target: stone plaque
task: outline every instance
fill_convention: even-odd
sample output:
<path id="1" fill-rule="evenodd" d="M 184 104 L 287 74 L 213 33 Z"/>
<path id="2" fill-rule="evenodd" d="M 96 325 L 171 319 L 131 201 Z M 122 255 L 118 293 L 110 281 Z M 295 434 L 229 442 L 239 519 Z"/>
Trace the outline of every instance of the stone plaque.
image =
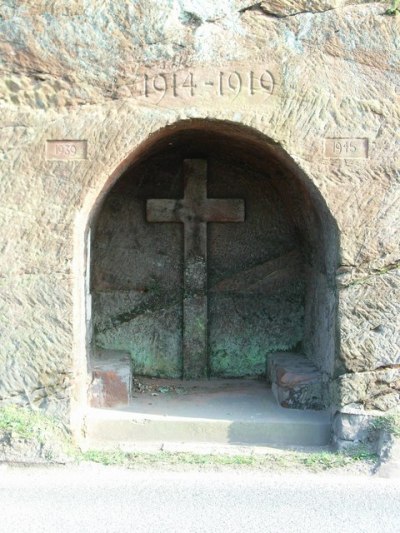
<path id="1" fill-rule="evenodd" d="M 46 159 L 51 160 L 82 160 L 87 159 L 87 140 L 49 140 L 46 144 Z"/>
<path id="2" fill-rule="evenodd" d="M 325 139 L 324 153 L 326 158 L 347 159 L 364 159 L 368 158 L 368 139 L 364 138 L 331 138 L 329 139 Z"/>

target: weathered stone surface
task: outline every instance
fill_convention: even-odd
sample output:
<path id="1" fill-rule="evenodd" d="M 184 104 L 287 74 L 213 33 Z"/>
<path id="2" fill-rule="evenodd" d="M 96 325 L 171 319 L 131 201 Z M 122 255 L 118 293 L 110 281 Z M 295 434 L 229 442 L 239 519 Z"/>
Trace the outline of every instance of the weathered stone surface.
<path id="1" fill-rule="evenodd" d="M 59 412 L 54 416 L 49 416 L 35 406 L 31 405 L 23 408 L 12 405 L 1 406 L 0 449 L 0 462 L 25 463 L 68 462 L 72 461 L 73 447 L 71 436 L 66 427 L 67 420 L 61 421 L 59 414 L 64 418 L 64 413 Z"/>
<path id="2" fill-rule="evenodd" d="M 399 240 L 399 81 L 398 19 L 382 15 L 388 3 L 344 0 L 259 2 L 238 0 L 220 2 L 177 0 L 122 2 L 87 1 L 25 2 L 10 0 L 0 5 L 0 33 L 1 170 L 0 191 L 0 401 L 39 405 L 44 408 L 64 410 L 87 395 L 86 355 L 90 334 L 85 325 L 90 316 L 85 256 L 85 232 L 94 226 L 95 211 L 114 182 L 166 127 L 177 133 L 181 124 L 204 120 L 205 130 L 221 120 L 232 147 L 231 156 L 244 152 L 251 163 L 274 167 L 274 188 L 302 240 L 308 280 L 304 309 L 305 352 L 322 370 L 325 378 L 339 372 L 337 405 L 353 404 L 385 410 L 399 402 L 398 369 L 379 367 L 399 364 L 398 262 Z M 121 294 L 118 304 L 110 303 L 105 279 L 102 293 L 93 296 L 95 315 L 104 347 L 117 338 L 109 317 L 97 312 L 102 306 L 123 319 L 148 296 L 141 292 Z M 87 141 L 87 159 L 46 159 L 47 140 Z M 261 365 L 263 336 L 248 336 L 235 353 L 252 353 Z M 242 141 L 239 125 L 265 136 L 258 142 L 266 148 L 263 154 Z M 171 334 L 162 342 L 180 352 L 173 320 L 180 321 L 179 309 L 170 311 Z M 293 324 L 302 322 L 299 301 L 293 302 Z M 133 339 L 146 350 L 152 335 Z M 340 291 L 336 295 L 335 276 L 338 254 Z M 229 299 L 220 299 L 220 310 L 232 307 Z M 179 366 L 178 355 L 167 363 L 176 370 Z M 232 330 L 241 324 L 241 316 L 232 321 Z M 336 322 L 337 297 L 340 305 L 340 321 Z M 211 337 L 210 341 L 217 350 L 219 338 Z M 130 283 L 129 270 L 119 272 Z M 291 342 L 303 338 L 295 330 Z M 222 351 L 218 366 L 226 363 Z M 282 271 L 275 279 L 287 279 Z M 254 306 L 255 315 L 265 311 Z M 234 271 L 229 280 L 237 284 Z M 175 254 L 166 252 L 166 262 Z M 258 258 L 246 268 L 256 267 Z"/>
<path id="3" fill-rule="evenodd" d="M 400 478 L 400 438 L 383 430 L 382 429 L 377 447 L 377 451 L 380 458 L 378 473 L 379 477 L 392 478 L 396 477 Z"/>
<path id="4" fill-rule="evenodd" d="M 345 441 L 362 442 L 366 442 L 369 438 L 371 433 L 370 429 L 371 425 L 371 421 L 374 417 L 362 414 L 358 415 L 338 412 L 335 416 L 333 423 L 333 431 L 337 438 Z"/>
<path id="5" fill-rule="evenodd" d="M 208 250 L 207 229 L 207 223 L 218 222 L 244 222 L 244 201 L 240 199 L 209 199 L 207 195 L 207 159 L 185 159 L 183 163 L 184 195 L 183 199 L 151 199 L 146 201 L 146 208 L 147 222 L 179 222 L 184 224 L 183 267 L 183 309 L 182 342 L 183 376 L 186 379 L 206 378 L 208 371 L 208 312 L 207 277 L 208 266 L 207 255 Z"/>
<path id="6" fill-rule="evenodd" d="M 268 375 L 272 385 L 272 389 L 278 402 L 284 407 L 297 408 L 302 409 L 306 408 L 319 410 L 324 408 L 324 403 L 322 377 L 321 372 L 306 358 L 300 354 L 292 353 L 277 353 L 268 356 Z"/>
<path id="7" fill-rule="evenodd" d="M 130 355 L 119 352 L 103 351 L 98 351 L 92 359 L 91 366 L 92 376 L 92 380 L 89 393 L 91 407 L 118 407 L 127 405 L 131 396 L 132 381 L 131 360 Z"/>
<path id="8" fill-rule="evenodd" d="M 254 10 L 258 10 L 264 14 L 279 17 L 284 17 L 307 13 L 311 13 L 315 14 L 337 9 L 350 5 L 354 5 L 364 3 L 372 3 L 372 0 L 360 0 L 359 2 L 352 0 L 268 0 L 255 3 L 253 6 L 249 6 L 247 9 Z"/>
<path id="9" fill-rule="evenodd" d="M 62 445 L 58 443 L 54 438 L 49 438 L 47 442 L 43 443 L 36 440 L 30 440 L 22 438 L 10 432 L 0 432 L 0 463 L 4 462 L 29 464 L 36 464 L 59 463 L 63 464 L 72 462 L 74 458 L 67 454 Z"/>
<path id="10" fill-rule="evenodd" d="M 348 374 L 343 375 L 336 381 L 334 389 L 334 395 L 337 406 L 358 406 L 367 410 L 375 410 L 386 411 L 397 407 L 400 400 L 400 368 L 396 367 L 367 372 Z"/>
<path id="11" fill-rule="evenodd" d="M 346 273 L 346 283 L 341 275 L 340 281 L 344 284 L 339 291 L 339 316 L 341 332 L 341 359 L 345 369 L 354 372 L 376 369 L 390 365 L 400 364 L 400 314 L 399 310 L 400 294 L 400 270 L 398 267 L 386 272 L 374 272 L 361 274 L 356 272 Z"/>

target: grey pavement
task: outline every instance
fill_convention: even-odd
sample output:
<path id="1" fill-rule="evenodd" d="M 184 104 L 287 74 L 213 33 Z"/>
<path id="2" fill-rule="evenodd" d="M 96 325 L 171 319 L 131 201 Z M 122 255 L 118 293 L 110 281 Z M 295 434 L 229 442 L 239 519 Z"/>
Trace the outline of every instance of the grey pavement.
<path id="1" fill-rule="evenodd" d="M 197 470 L 180 472 L 147 470 L 137 471 L 91 464 L 71 467 L 21 468 L 0 466 L 0 531 L 9 533 L 18 532 L 125 532 L 252 532 L 379 532 L 400 532 L 400 480 L 336 474 L 280 474 L 248 470 L 202 471 Z"/>

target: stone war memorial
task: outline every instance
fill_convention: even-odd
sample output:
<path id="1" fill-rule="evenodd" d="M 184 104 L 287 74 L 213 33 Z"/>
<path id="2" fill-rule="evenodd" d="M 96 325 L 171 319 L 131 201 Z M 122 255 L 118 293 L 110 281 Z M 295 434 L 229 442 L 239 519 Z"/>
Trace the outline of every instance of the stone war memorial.
<path id="1" fill-rule="evenodd" d="M 62 418 L 78 438 L 84 431 L 95 443 L 133 443 L 154 438 L 238 443 L 349 446 L 363 439 L 373 418 L 400 408 L 400 178 L 400 83 L 399 60 L 400 17 L 389 16 L 390 3 L 361 0 L 157 0 L 53 0 L 7 0 L 0 5 L 1 105 L 0 256 L 0 405 L 22 405 Z"/>

